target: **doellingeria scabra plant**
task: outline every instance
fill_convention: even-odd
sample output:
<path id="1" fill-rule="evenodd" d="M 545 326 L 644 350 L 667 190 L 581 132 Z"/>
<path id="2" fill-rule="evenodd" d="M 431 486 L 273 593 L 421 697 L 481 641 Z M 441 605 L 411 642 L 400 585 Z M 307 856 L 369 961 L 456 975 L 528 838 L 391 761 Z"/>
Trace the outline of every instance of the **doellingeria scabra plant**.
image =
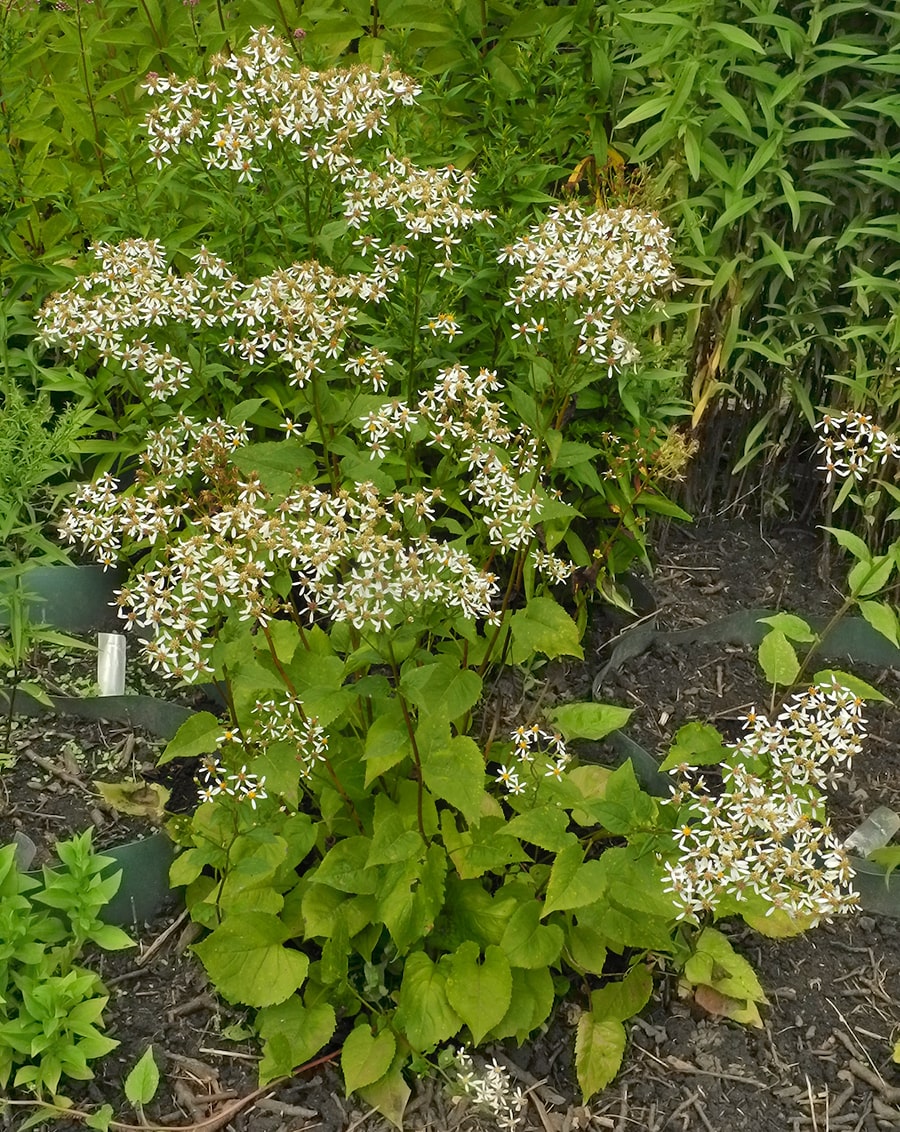
<path id="1" fill-rule="evenodd" d="M 763 992 L 711 921 L 733 911 L 815 921 L 853 906 L 845 859 L 824 824 L 820 788 L 831 767 L 819 737 L 855 749 L 859 707 L 838 687 L 809 692 L 772 725 L 751 721 L 749 737 L 732 750 L 682 735 L 675 797 L 662 801 L 641 790 L 629 762 L 614 771 L 574 757 L 627 720 L 628 710 L 594 703 L 545 703 L 514 677 L 557 657 L 581 658 L 583 576 L 600 571 L 579 536 L 566 473 L 586 468 L 595 454 L 565 439 L 580 389 L 640 377 L 638 348 L 628 328 L 674 281 L 667 230 L 656 216 L 626 209 L 599 211 L 567 199 L 517 232 L 479 202 L 472 172 L 418 167 L 391 122 L 416 95 L 415 83 L 388 68 L 310 72 L 270 32 L 257 31 L 244 52 L 211 61 L 209 81 L 151 78 L 148 134 L 154 162 L 193 161 L 265 211 L 272 177 L 292 178 L 294 208 L 270 211 L 303 258 L 247 281 L 219 248 L 202 246 L 179 271 L 157 238 L 95 248 L 99 264 L 41 312 L 43 340 L 120 371 L 155 423 L 131 476 L 100 475 L 75 498 L 62 529 L 104 563 L 126 558 L 135 567 L 118 600 L 125 624 L 142 627 L 149 662 L 174 679 L 216 682 L 229 718 L 197 713 L 174 738 L 164 758 L 201 756 L 201 801 L 192 817 L 170 822 L 182 850 L 171 873 L 206 936 L 195 948 L 222 996 L 256 1009 L 264 1081 L 276 1078 L 338 1041 L 347 1086 L 399 1123 L 408 1092 L 403 1073 L 452 1041 L 523 1040 L 546 1022 L 558 997 L 572 993 L 582 1006 L 575 1061 L 585 1097 L 603 1087 L 617 1071 L 626 1044 L 623 1023 L 649 1001 L 655 958 L 668 956 L 752 1021 Z M 724 760 L 727 786 L 717 802 L 690 766 Z M 686 447 L 660 436 L 661 466 Z M 793 758 L 818 769 L 793 786 Z"/>

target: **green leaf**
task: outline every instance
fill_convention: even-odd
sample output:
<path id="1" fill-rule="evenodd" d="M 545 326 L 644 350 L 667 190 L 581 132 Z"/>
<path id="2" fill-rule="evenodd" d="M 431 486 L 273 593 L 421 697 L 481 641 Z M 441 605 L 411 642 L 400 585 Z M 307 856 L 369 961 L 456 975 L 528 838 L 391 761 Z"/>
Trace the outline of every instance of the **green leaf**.
<path id="1" fill-rule="evenodd" d="M 713 22 L 708 25 L 710 30 L 716 30 L 724 40 L 734 46 L 741 47 L 754 53 L 765 55 L 767 50 L 754 38 L 738 26 L 719 22 Z"/>
<path id="2" fill-rule="evenodd" d="M 609 1018 L 595 1018 L 591 1012 L 585 1012 L 579 1020 L 576 1033 L 575 1052 L 576 1073 L 584 1102 L 603 1089 L 612 1081 L 621 1066 L 626 1044 L 626 1034 L 622 1023 Z"/>
<path id="3" fill-rule="evenodd" d="M 20 680 L 17 685 L 17 689 L 48 708 L 55 708 L 53 701 L 46 691 L 36 682 L 28 680 Z"/>
<path id="4" fill-rule="evenodd" d="M 506 821 L 501 817 L 492 814 L 482 818 L 478 825 L 460 832 L 451 811 L 447 810 L 441 816 L 441 831 L 445 846 L 459 876 L 464 879 L 482 876 L 487 871 L 506 871 L 508 866 L 513 863 L 528 860 L 528 855 L 517 839 L 506 832 Z"/>
<path id="5" fill-rule="evenodd" d="M 831 686 L 835 681 L 863 699 L 890 703 L 890 700 L 874 687 L 853 674 L 840 670 L 827 669 L 818 671 L 813 677 L 812 684 Z"/>
<path id="6" fill-rule="evenodd" d="M 603 797 L 586 800 L 577 808 L 611 833 L 618 835 L 626 835 L 634 829 L 654 823 L 656 815 L 656 803 L 652 797 L 642 790 L 637 780 L 632 762 L 628 759 L 612 772 L 606 780 Z M 600 857 L 601 863 L 609 854 L 609 850 Z"/>
<path id="7" fill-rule="evenodd" d="M 478 824 L 484 793 L 484 760 L 480 749 L 470 736 L 459 735 L 452 738 L 448 746 L 421 751 L 422 771 L 424 783 L 435 796 L 448 802 L 459 810 L 471 825 Z"/>
<path id="8" fill-rule="evenodd" d="M 900 865 L 900 845 L 895 844 L 880 847 L 873 850 L 867 854 L 867 859 L 884 867 L 886 871 L 885 878 L 885 884 L 893 871 Z"/>
<path id="9" fill-rule="evenodd" d="M 510 620 L 510 628 L 513 642 L 512 653 L 512 663 L 523 663 L 540 652 L 551 659 L 563 655 L 570 655 L 582 659 L 584 654 L 580 642 L 580 633 L 577 625 L 558 603 L 548 597 L 535 597 L 530 600 L 525 609 L 515 613 Z"/>
<path id="10" fill-rule="evenodd" d="M 261 1010 L 256 1019 L 256 1025 L 263 1042 L 263 1056 L 259 1066 L 260 1083 L 264 1084 L 277 1077 L 292 1074 L 293 1070 L 313 1058 L 331 1038 L 337 1023 L 332 1005 L 322 1003 L 307 1008 L 295 993 L 285 1001 Z"/>
<path id="11" fill-rule="evenodd" d="M 469 1028 L 475 1045 L 479 1046 L 487 1032 L 499 1024 L 509 1009 L 512 993 L 512 975 L 508 960 L 499 946 L 487 946 L 482 965 L 477 961 L 481 950 L 474 941 L 467 941 L 444 960 L 449 970 L 446 989 L 449 1003 Z"/>
<path id="12" fill-rule="evenodd" d="M 675 741 L 671 747 L 669 753 L 659 767 L 660 771 L 664 772 L 675 766 L 686 763 L 691 767 L 720 764 L 728 753 L 721 735 L 716 728 L 709 724 L 693 722 L 680 728 L 675 737 Z"/>
<path id="13" fill-rule="evenodd" d="M 372 1084 L 361 1088 L 360 1095 L 362 1099 L 402 1132 L 404 1112 L 410 1096 L 411 1091 L 402 1074 L 402 1069 L 407 1059 L 405 1054 L 399 1052 L 387 1073 L 379 1080 Z"/>
<path id="14" fill-rule="evenodd" d="M 547 712 L 549 720 L 560 730 L 566 740 L 576 739 L 599 740 L 626 724 L 633 713 L 633 709 L 612 705 L 585 702 L 564 704 Z"/>
<path id="15" fill-rule="evenodd" d="M 765 193 L 759 192 L 751 196 L 742 198 L 727 208 L 721 213 L 712 229 L 714 233 L 728 226 L 762 202 L 765 198 Z"/>
<path id="16" fill-rule="evenodd" d="M 619 982 L 609 982 L 591 995 L 592 1013 L 596 1019 L 606 1018 L 622 1022 L 638 1014 L 649 1001 L 653 986 L 651 973 L 645 965 L 639 963 L 630 969 L 624 978 Z"/>
<path id="17" fill-rule="evenodd" d="M 208 712 L 200 712 L 190 716 L 179 728 L 158 760 L 161 765 L 175 758 L 191 758 L 201 754 L 217 751 L 219 745 L 218 740 L 223 731 L 223 724 Z"/>
<path id="18" fill-rule="evenodd" d="M 482 682 L 477 673 L 461 668 L 449 659 L 406 669 L 401 677 L 400 688 L 402 693 L 422 711 L 445 718 L 449 723 L 459 719 L 477 703 L 481 696 Z"/>
<path id="19" fill-rule="evenodd" d="M 316 717 L 321 726 L 325 726 L 338 718 L 356 698 L 351 686 L 343 687 L 344 662 L 337 656 L 322 655 L 311 651 L 300 650 L 293 658 L 287 671 L 307 715 Z M 272 687 L 273 676 L 266 676 L 265 691 Z M 251 702 L 257 697 L 254 693 Z"/>
<path id="20" fill-rule="evenodd" d="M 576 841 L 560 850 L 552 866 L 541 919 L 556 910 L 570 910 L 586 906 L 597 900 L 606 888 L 605 868 L 597 858 L 583 863 L 584 851 L 580 843 Z"/>
<path id="21" fill-rule="evenodd" d="M 412 954 L 406 959 L 395 1019 L 397 1025 L 417 1052 L 425 1052 L 456 1034 L 462 1021 L 448 1001 L 446 987 L 448 970 L 442 965 L 435 964 L 422 950 Z"/>
<path id="22" fill-rule="evenodd" d="M 203 941 L 194 947 L 218 991 L 229 1001 L 262 1008 L 282 1002 L 301 986 L 307 974 L 309 961 L 304 953 L 283 946 L 289 932 L 275 914 L 265 912 L 232 913 Z"/>
<path id="23" fill-rule="evenodd" d="M 852 595 L 857 598 L 870 596 L 880 591 L 888 582 L 896 564 L 893 555 L 885 555 L 871 559 L 871 563 L 858 563 L 853 566 L 848 575 L 848 583 Z"/>
<path id="24" fill-rule="evenodd" d="M 600 454 L 602 450 L 586 443 L 571 441 L 563 441 L 553 462 L 553 466 L 560 468 L 568 468 L 584 463 L 591 463 L 596 456 Z"/>
<path id="25" fill-rule="evenodd" d="M 398 863 L 389 867 L 379 884 L 377 909 L 379 917 L 387 928 L 400 954 L 404 953 L 432 930 L 443 905 L 444 887 L 448 866 L 447 852 L 438 842 L 431 842 L 423 858 Z"/>
<path id="26" fill-rule="evenodd" d="M 619 130 L 625 129 L 629 126 L 663 113 L 668 107 L 670 100 L 669 95 L 665 95 L 650 99 L 642 99 L 641 104 L 635 109 L 615 123 L 614 129 Z"/>
<path id="27" fill-rule="evenodd" d="M 491 944 L 498 944 L 517 904 L 515 885 L 504 885 L 495 896 L 489 893 L 478 880 L 460 880 L 451 872 L 447 882 L 445 914 L 446 922 L 442 924 L 442 942 L 446 937 L 448 949 L 471 940 L 477 942 L 484 948 Z"/>
<path id="28" fill-rule="evenodd" d="M 273 882 L 286 857 L 288 845 L 284 838 L 277 836 L 265 827 L 257 827 L 236 838 L 231 846 L 229 867 L 226 871 L 218 896 L 219 907 L 227 911 L 246 911 L 251 901 L 255 910 L 277 912 L 281 910 L 283 901 Z"/>
<path id="29" fill-rule="evenodd" d="M 767 624 L 772 628 L 781 632 L 790 640 L 802 643 L 812 643 L 816 638 L 808 623 L 800 617 L 786 613 L 779 613 L 770 617 L 760 618 L 758 622 Z"/>
<path id="30" fill-rule="evenodd" d="M 375 892 L 377 881 L 377 870 L 365 868 L 373 843 L 368 837 L 354 836 L 338 841 L 326 854 L 314 875 L 314 879 L 317 884 L 324 884 L 343 892 L 355 894 L 370 894 Z"/>
<path id="31" fill-rule="evenodd" d="M 529 809 L 512 819 L 507 826 L 507 832 L 524 841 L 555 853 L 571 842 L 573 835 L 568 832 L 569 816 L 560 806 L 550 804 Z"/>
<path id="32" fill-rule="evenodd" d="M 370 786 L 374 779 L 394 766 L 411 753 L 410 738 L 400 704 L 396 701 L 392 701 L 389 707 L 375 718 L 366 735 L 364 757 L 366 764 L 365 786 Z"/>
<path id="33" fill-rule="evenodd" d="M 542 907 L 536 899 L 521 904 L 512 915 L 504 931 L 500 944 L 511 966 L 529 968 L 548 967 L 558 959 L 563 945 L 563 931 L 557 924 L 540 924 Z"/>
<path id="34" fill-rule="evenodd" d="M 758 648 L 758 658 L 767 680 L 774 685 L 792 685 L 800 672 L 800 665 L 795 650 L 782 631 L 773 630 L 764 637 Z"/>
<path id="35" fill-rule="evenodd" d="M 267 642 L 270 638 L 275 654 L 281 664 L 286 665 L 290 663 L 300 643 L 300 636 L 294 623 L 289 620 L 272 620 L 268 627 L 269 632 Z"/>
<path id="36" fill-rule="evenodd" d="M 97 1132 L 108 1132 L 111 1123 L 115 1115 L 114 1110 L 111 1105 L 104 1104 L 100 1109 L 84 1118 L 85 1126 Z"/>
<path id="37" fill-rule="evenodd" d="M 315 477 L 316 459 L 313 451 L 296 439 L 289 437 L 283 440 L 257 443 L 238 448 L 230 457 L 231 462 L 245 474 L 255 471 L 266 488 L 276 494 L 286 495 L 298 481 L 309 482 Z"/>
<path id="38" fill-rule="evenodd" d="M 61 1114 L 57 1105 L 61 1098 L 55 1096 L 53 1105 L 35 1099 L 32 1103 L 38 1109 L 16 1126 L 16 1132 L 26 1132 L 33 1128 L 38 1128 L 40 1132 L 45 1132 L 52 1122 L 60 1119 Z M 15 1085 L 26 1084 L 33 1089 L 32 1082 L 40 1081 L 42 1075 L 41 1070 L 36 1066 L 29 1066 L 19 1070 L 15 1080 Z M 45 1065 L 50 1062 L 50 1058 L 46 1055 L 41 1059 Z M 101 1128 L 105 1129 L 109 1127 L 109 1122 L 99 1124 Z M 58 1077 L 53 1081 L 54 1089 L 58 1084 Z M 48 1084 L 48 1078 L 44 1074 L 44 1085 Z M 27 1079 L 25 1073 L 29 1074 Z"/>
<path id="39" fill-rule="evenodd" d="M 375 812 L 372 841 L 366 864 L 370 867 L 380 864 L 391 864 L 418 858 L 424 850 L 424 843 L 418 830 L 411 827 L 403 815 L 401 809 L 384 794 L 377 794 L 375 798 Z"/>
<path id="40" fill-rule="evenodd" d="M 490 1034 L 490 1038 L 499 1039 L 513 1037 L 521 1044 L 535 1029 L 543 1024 L 549 1016 L 555 999 L 554 981 L 548 968 L 540 967 L 534 969 L 512 968 L 512 994 L 509 1008 L 505 1016 Z"/>
<path id="41" fill-rule="evenodd" d="M 101 924 L 91 930 L 89 934 L 91 941 L 104 950 L 111 951 L 120 950 L 136 946 L 135 941 L 131 939 L 123 929 L 111 924 Z"/>
<path id="42" fill-rule="evenodd" d="M 566 931 L 566 943 L 573 963 L 590 973 L 601 975 L 604 970 L 607 955 L 606 938 L 593 926 L 579 923 L 571 925 Z"/>
<path id="43" fill-rule="evenodd" d="M 126 1078 L 124 1084 L 125 1096 L 134 1107 L 141 1107 L 149 1103 L 153 1098 L 159 1086 L 160 1074 L 153 1055 L 153 1049 L 151 1044 L 147 1049 Z"/>
<path id="44" fill-rule="evenodd" d="M 344 1077 L 347 1096 L 365 1086 L 373 1084 L 384 1076 L 391 1066 L 396 1050 L 396 1039 L 390 1030 L 384 1030 L 375 1036 L 367 1022 L 357 1026 L 344 1041 L 341 1054 L 341 1066 Z"/>
<path id="45" fill-rule="evenodd" d="M 847 549 L 857 559 L 862 562 L 871 562 L 872 556 L 865 542 L 858 536 L 844 529 L 825 526 L 824 529 L 833 535 L 840 545 Z"/>
<path id="46" fill-rule="evenodd" d="M 878 632 L 896 646 L 900 647 L 900 640 L 898 640 L 898 629 L 897 616 L 894 608 L 886 603 L 871 601 L 860 601 L 858 605 L 861 613 L 865 620 Z"/>

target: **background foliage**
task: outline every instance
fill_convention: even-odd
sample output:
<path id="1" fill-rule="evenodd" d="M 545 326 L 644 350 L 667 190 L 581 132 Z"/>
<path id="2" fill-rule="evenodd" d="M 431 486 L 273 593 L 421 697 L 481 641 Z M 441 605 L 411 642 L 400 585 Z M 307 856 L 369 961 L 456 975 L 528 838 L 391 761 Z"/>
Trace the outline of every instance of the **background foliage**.
<path id="1" fill-rule="evenodd" d="M 376 66 L 385 51 L 426 80 L 425 106 L 403 123 L 438 160 L 475 164 L 492 200 L 527 214 L 579 172 L 609 204 L 628 198 L 657 205 L 681 237 L 682 274 L 696 281 L 692 297 L 668 307 L 669 320 L 654 331 L 660 350 L 644 370 L 650 400 L 665 419 L 678 410 L 678 394 L 687 396 L 704 445 L 687 506 L 697 510 L 722 497 L 734 503 L 757 491 L 761 510 L 808 505 L 817 492 L 806 479 L 799 500 L 786 495 L 794 454 L 808 457 L 814 406 L 820 403 L 878 404 L 886 427 L 893 425 L 898 331 L 896 173 L 890 161 L 898 140 L 898 13 L 852 0 L 781 5 L 775 0 L 590 0 L 552 5 L 462 0 L 428 4 L 280 0 L 275 6 L 247 0 L 186 5 L 173 0 L 142 0 L 137 11 L 123 0 L 76 1 L 68 5 L 14 3 L 0 13 L 0 264 L 9 343 L 22 370 L 45 389 L 73 391 L 72 375 L 38 374 L 26 318 L 49 290 L 61 285 L 90 240 L 146 233 L 164 217 L 176 217 L 165 237 L 169 248 L 205 236 L 221 218 L 202 194 L 188 193 L 174 173 L 160 174 L 139 153 L 139 124 L 145 105 L 137 80 L 149 70 L 168 73 L 242 38 L 253 23 L 273 20 L 303 54 L 314 66 L 355 57 Z"/>

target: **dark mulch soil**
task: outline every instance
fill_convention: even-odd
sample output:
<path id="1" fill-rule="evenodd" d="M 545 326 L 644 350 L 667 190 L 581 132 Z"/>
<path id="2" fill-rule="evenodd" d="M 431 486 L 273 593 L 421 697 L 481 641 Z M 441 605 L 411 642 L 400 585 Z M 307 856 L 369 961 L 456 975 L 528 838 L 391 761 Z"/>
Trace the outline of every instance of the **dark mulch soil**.
<path id="1" fill-rule="evenodd" d="M 52 860 L 54 843 L 86 828 L 93 828 L 93 845 L 101 849 L 146 835 L 147 820 L 120 814 L 104 805 L 92 782 L 120 783 L 156 778 L 156 759 L 164 743 L 125 725 L 50 716 L 40 720 L 22 718 L 10 738 L 10 752 L 16 761 L 0 775 L 0 839 L 6 840 L 17 831 L 27 836 L 35 846 L 34 869 Z"/>
<path id="2" fill-rule="evenodd" d="M 563 1006 L 546 1031 L 524 1047 L 487 1051 L 505 1061 L 531 1091 L 523 1132 L 569 1132 L 576 1129 L 609 1129 L 615 1132 L 837 1132 L 900 1128 L 900 1068 L 889 1060 L 893 1043 L 900 1035 L 900 921 L 863 914 L 792 940 L 773 942 L 737 925 L 726 928 L 738 949 L 754 963 L 770 1001 L 761 1030 L 743 1028 L 705 1014 L 679 997 L 672 981 L 664 982 L 648 1011 L 633 1023 L 624 1069 L 613 1085 L 586 1107 L 581 1106 L 572 1070 L 575 1009 Z M 140 930 L 137 951 L 105 956 L 97 964 L 111 992 L 107 1023 L 122 1045 L 98 1067 L 97 1078 L 77 1094 L 80 1103 L 112 1103 L 122 1121 L 139 1123 L 122 1096 L 122 1079 L 150 1042 L 163 1069 L 164 1082 L 146 1117 L 167 1126 L 257 1132 L 386 1132 L 387 1124 L 354 1099 L 346 1100 L 335 1065 L 328 1058 L 227 1121 L 224 1113 L 256 1087 L 253 1044 L 234 1038 L 241 1016 L 215 1000 L 187 946 L 191 938 L 175 907 L 165 918 Z M 739 521 L 670 532 L 651 583 L 660 607 L 660 627 L 673 629 L 710 622 L 739 608 L 777 607 L 806 616 L 827 612 L 837 604 L 838 593 L 818 578 L 818 538 L 803 529 L 787 528 L 766 535 Z M 715 645 L 676 648 L 661 643 L 605 677 L 602 699 L 635 708 L 628 734 L 660 756 L 679 726 L 690 720 L 728 721 L 769 697 L 750 648 Z M 900 716 L 888 705 L 869 710 L 871 738 L 854 771 L 832 800 L 834 824 L 847 833 L 879 803 L 900 809 Z M 451 1102 L 432 1080 L 415 1085 L 405 1127 L 430 1132 L 456 1128 L 494 1132 L 493 1122 Z M 614 623 L 602 621 L 586 669 L 556 674 L 553 683 L 580 697 L 607 660 Z M 896 702 L 900 692 L 898 673 L 859 670 Z M 74 1132 L 77 1122 L 65 1119 L 52 1127 Z M 203 1123 L 214 1113 L 223 1113 L 223 1122 Z"/>

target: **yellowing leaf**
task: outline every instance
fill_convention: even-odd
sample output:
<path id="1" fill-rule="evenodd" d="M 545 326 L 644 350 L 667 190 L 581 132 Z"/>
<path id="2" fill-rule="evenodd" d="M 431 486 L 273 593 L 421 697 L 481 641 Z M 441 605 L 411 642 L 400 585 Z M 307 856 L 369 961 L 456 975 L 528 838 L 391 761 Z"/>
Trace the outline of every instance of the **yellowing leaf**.
<path id="1" fill-rule="evenodd" d="M 579 1020 L 576 1034 L 575 1053 L 576 1073 L 585 1103 L 594 1095 L 610 1083 L 620 1068 L 626 1044 L 626 1035 L 622 1023 L 610 1018 L 597 1019 L 589 1012 L 585 1012 Z"/>
<path id="2" fill-rule="evenodd" d="M 607 782 L 612 773 L 612 769 L 594 764 L 586 764 L 573 768 L 566 773 L 570 782 L 574 784 L 584 799 L 588 800 L 603 798 L 605 794 Z M 578 825 L 585 826 L 593 824 L 590 815 L 583 809 L 576 807 L 572 809 L 572 818 Z"/>
<path id="3" fill-rule="evenodd" d="M 813 915 L 805 916 L 793 916 L 782 909 L 775 909 L 768 914 L 747 912 L 742 913 L 742 917 L 747 924 L 756 931 L 769 938 L 778 939 L 790 938 L 804 933 L 812 926 L 814 919 Z"/>
<path id="4" fill-rule="evenodd" d="M 748 1000 L 736 999 L 721 993 L 713 987 L 701 984 L 693 989 L 693 1000 L 704 1010 L 710 1014 L 728 1018 L 743 1024 L 749 1024 L 756 1028 L 762 1028 L 763 1024 L 756 1004 Z"/>
<path id="5" fill-rule="evenodd" d="M 716 929 L 707 927 L 703 930 L 697 940 L 695 958 L 704 959 L 711 962 L 716 977 L 709 981 L 725 994 L 745 996 L 761 1003 L 768 1003 L 755 972 L 748 961 L 735 952 L 728 938 Z M 686 974 L 691 977 L 688 969 L 691 961 L 685 967 Z"/>
<path id="6" fill-rule="evenodd" d="M 146 782 L 142 780 L 109 783 L 94 780 L 93 784 L 107 805 L 117 813 L 146 818 L 155 822 L 160 822 L 164 819 L 165 806 L 170 796 L 170 791 L 160 784 Z"/>

